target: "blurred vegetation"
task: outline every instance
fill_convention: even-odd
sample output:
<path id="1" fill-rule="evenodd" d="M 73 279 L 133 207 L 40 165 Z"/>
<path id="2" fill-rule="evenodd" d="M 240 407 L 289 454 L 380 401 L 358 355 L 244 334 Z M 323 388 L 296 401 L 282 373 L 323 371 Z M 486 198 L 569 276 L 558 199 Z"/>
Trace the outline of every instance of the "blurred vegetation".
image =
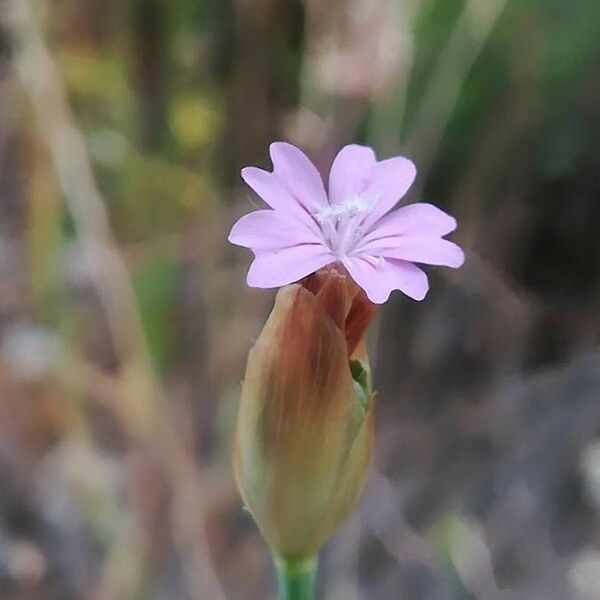
<path id="1" fill-rule="evenodd" d="M 239 180 L 238 170 L 249 163 L 268 167 L 268 143 L 279 138 L 296 142 L 326 171 L 338 147 L 350 141 L 369 143 L 381 157 L 402 153 L 416 160 L 420 177 L 410 199 L 430 200 L 458 217 L 456 240 L 468 248 L 469 263 L 457 273 L 432 274 L 432 292 L 423 304 L 396 295 L 383 310 L 371 343 L 379 395 L 378 452 L 361 509 L 326 552 L 320 577 L 324 597 L 348 600 L 541 598 L 595 600 L 600 598 L 599 459 L 600 413 L 600 5 L 598 0 L 157 0 L 0 0 L 0 474 L 0 596 L 8 598 L 150 598 L 255 599 L 274 596 L 270 560 L 233 487 L 228 446 L 246 354 L 267 313 L 273 294 L 244 287 L 248 253 L 228 247 L 225 235 L 236 217 L 259 203 Z M 18 26 L 19 7 L 31 7 L 58 74 L 52 85 L 63 87 L 75 129 L 82 136 L 114 240 L 90 239 L 73 207 L 88 200 L 62 180 L 40 116 L 57 108 L 50 93 L 47 107 L 32 103 L 31 83 L 52 75 L 22 58 L 34 39 Z M 86 236 L 103 251 L 94 267 L 85 251 Z M 133 312 L 128 310 L 127 286 L 133 294 Z"/>

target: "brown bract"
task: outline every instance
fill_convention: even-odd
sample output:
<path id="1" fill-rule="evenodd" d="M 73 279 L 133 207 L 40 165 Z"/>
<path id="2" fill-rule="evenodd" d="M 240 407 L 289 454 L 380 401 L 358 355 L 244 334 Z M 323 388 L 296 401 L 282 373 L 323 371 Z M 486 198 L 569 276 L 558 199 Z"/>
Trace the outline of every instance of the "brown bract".
<path id="1" fill-rule="evenodd" d="M 243 387 L 235 441 L 234 460 L 238 486 L 247 505 L 268 543 L 278 555 L 288 558 L 307 558 L 313 556 L 348 514 L 362 490 L 372 445 L 372 406 L 370 384 L 363 381 L 362 388 L 351 376 L 350 361 L 359 361 L 368 381 L 369 368 L 364 343 L 364 333 L 375 313 L 375 307 L 340 268 L 330 267 L 315 274 L 300 283 L 284 287 L 278 292 L 273 310 L 249 356 Z"/>

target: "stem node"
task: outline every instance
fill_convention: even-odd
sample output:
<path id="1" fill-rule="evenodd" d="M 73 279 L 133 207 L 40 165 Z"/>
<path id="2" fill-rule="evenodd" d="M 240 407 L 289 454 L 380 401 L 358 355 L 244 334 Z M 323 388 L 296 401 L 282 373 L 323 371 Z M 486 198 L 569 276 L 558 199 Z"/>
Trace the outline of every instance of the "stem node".
<path id="1" fill-rule="evenodd" d="M 315 574 L 316 576 L 317 561 L 316 557 L 309 559 L 290 559 L 278 557 L 275 561 L 278 576 L 279 592 L 279 600 L 314 600 Z"/>

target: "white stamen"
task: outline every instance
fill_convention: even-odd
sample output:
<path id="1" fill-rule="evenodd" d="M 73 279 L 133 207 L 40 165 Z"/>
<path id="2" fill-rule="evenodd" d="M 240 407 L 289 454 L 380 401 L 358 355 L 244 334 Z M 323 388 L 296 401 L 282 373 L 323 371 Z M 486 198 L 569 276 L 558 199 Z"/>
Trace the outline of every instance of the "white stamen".
<path id="1" fill-rule="evenodd" d="M 369 213 L 376 202 L 378 197 L 366 198 L 361 195 L 357 195 L 342 203 L 322 207 L 315 216 L 332 251 L 336 256 L 341 257 L 348 253 L 361 238 L 361 227 L 364 216 Z"/>
<path id="2" fill-rule="evenodd" d="M 321 208 L 315 215 L 316 219 L 321 223 L 336 218 L 345 216 L 350 217 L 366 213 L 371 208 L 364 198 L 357 196 L 345 202 L 334 205 L 329 205 Z"/>

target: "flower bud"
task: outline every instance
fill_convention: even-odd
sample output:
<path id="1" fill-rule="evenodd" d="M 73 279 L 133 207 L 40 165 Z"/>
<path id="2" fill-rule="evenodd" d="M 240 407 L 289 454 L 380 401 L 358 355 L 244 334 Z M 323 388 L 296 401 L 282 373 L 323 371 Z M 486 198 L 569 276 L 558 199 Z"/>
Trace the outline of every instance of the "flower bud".
<path id="1" fill-rule="evenodd" d="M 269 545 L 278 556 L 288 559 L 303 559 L 312 557 L 345 519 L 363 489 L 371 451 L 373 431 L 373 396 L 370 383 L 370 371 L 363 335 L 375 312 L 375 307 L 349 277 L 337 267 L 329 267 L 312 275 L 300 283 L 286 286 L 278 292 L 272 312 L 249 356 L 243 386 L 235 440 L 234 463 L 238 485 L 244 500 Z"/>

